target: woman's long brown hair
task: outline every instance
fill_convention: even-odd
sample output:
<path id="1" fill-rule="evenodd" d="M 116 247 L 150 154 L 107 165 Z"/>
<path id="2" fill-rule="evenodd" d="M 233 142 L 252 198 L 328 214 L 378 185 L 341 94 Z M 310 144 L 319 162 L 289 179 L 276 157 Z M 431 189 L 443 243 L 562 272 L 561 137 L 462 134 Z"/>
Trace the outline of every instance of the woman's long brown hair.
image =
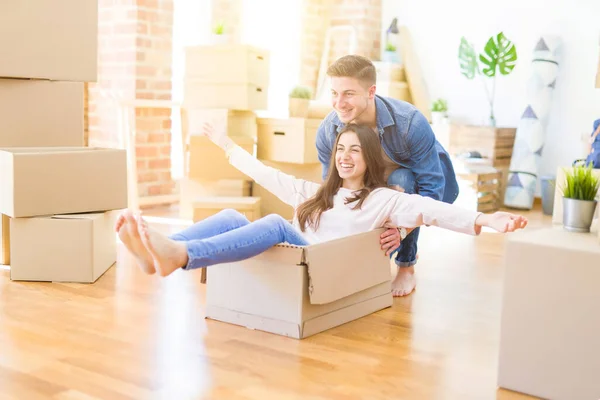
<path id="1" fill-rule="evenodd" d="M 309 223 L 317 229 L 319 225 L 321 214 L 333 207 L 333 197 L 342 186 L 343 182 L 336 168 L 336 153 L 340 137 L 346 132 L 353 132 L 358 136 L 366 166 L 364 178 L 364 187 L 351 197 L 346 198 L 346 204 L 359 201 L 352 209 L 359 209 L 367 197 L 374 189 L 387 186 L 384 180 L 384 166 L 381 154 L 381 146 L 378 135 L 370 128 L 362 125 L 348 124 L 338 133 L 330 158 L 328 175 L 325 181 L 314 196 L 299 206 L 297 212 L 299 224 L 303 233 Z"/>

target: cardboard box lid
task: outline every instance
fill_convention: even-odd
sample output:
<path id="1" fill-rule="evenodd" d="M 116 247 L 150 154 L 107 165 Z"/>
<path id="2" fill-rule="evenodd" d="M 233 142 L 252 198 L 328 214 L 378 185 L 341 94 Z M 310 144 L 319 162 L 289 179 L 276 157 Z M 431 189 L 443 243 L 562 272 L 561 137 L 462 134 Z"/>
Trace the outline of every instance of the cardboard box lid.
<path id="1" fill-rule="evenodd" d="M 385 230 L 378 229 L 376 230 L 322 243 L 304 247 L 304 262 L 307 266 L 309 278 L 309 294 L 311 304 L 323 304 L 332 302 L 382 283 L 391 280 L 391 275 L 389 259 L 380 247 L 379 235 Z M 363 266 L 356 270 L 356 265 Z"/>
<path id="2" fill-rule="evenodd" d="M 286 126 L 291 127 L 299 127 L 303 129 L 317 129 L 323 120 L 319 118 L 303 118 L 299 117 L 277 118 L 267 118 L 257 117 L 256 121 L 259 126 L 270 125 L 276 127 Z"/>
<path id="3" fill-rule="evenodd" d="M 506 240 L 511 243 L 528 244 L 536 246 L 568 249 L 573 251 L 598 253 L 600 256 L 600 245 L 593 233 L 580 233 L 567 231 L 561 226 L 553 226 L 551 227 L 514 233 Z"/>

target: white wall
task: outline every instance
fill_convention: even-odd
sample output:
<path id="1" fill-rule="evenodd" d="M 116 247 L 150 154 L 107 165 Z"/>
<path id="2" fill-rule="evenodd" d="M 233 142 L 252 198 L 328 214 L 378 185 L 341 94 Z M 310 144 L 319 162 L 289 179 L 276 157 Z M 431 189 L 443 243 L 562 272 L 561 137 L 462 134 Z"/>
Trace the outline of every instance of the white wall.
<path id="1" fill-rule="evenodd" d="M 518 63 L 510 76 L 496 78 L 495 113 L 498 125 L 516 127 L 525 105 L 524 90 L 530 69 L 531 53 L 540 35 L 547 34 L 559 35 L 563 40 L 562 60 L 552 105 L 552 114 L 546 132 L 546 140 L 540 174 L 554 174 L 558 166 L 570 164 L 572 160 L 583 156 L 582 134 L 590 135 L 594 119 L 600 118 L 600 89 L 594 88 L 598 59 L 600 28 L 600 0 L 506 0 L 499 2 L 480 0 L 457 0 L 449 2 L 445 0 L 383 0 L 383 29 L 387 28 L 392 18 L 397 17 L 399 24 L 407 26 L 410 30 L 427 85 L 432 99 L 442 97 L 448 99 L 450 117 L 467 123 L 480 124 L 486 122 L 489 108 L 480 79 L 468 80 L 460 74 L 457 55 L 461 36 L 465 36 L 481 52 L 488 38 L 501 31 L 516 45 L 519 58 Z"/>

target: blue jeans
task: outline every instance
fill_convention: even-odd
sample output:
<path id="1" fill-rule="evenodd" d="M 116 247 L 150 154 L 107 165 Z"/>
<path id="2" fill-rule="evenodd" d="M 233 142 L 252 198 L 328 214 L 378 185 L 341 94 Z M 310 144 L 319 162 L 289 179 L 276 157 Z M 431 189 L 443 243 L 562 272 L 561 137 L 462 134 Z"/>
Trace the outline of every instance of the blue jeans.
<path id="1" fill-rule="evenodd" d="M 173 240 L 187 242 L 188 263 L 183 269 L 187 270 L 205 267 L 221 263 L 235 262 L 253 257 L 280 243 L 286 242 L 292 245 L 304 246 L 308 244 L 295 227 L 279 215 L 272 214 L 253 222 L 248 221 L 245 216 L 235 210 L 227 209 L 196 223 L 180 232 L 169 237 Z"/>
<path id="2" fill-rule="evenodd" d="M 390 255 L 391 258 L 395 256 L 395 263 L 400 267 L 409 267 L 416 264 L 417 244 L 420 228 L 415 228 L 402 240 L 398 250 Z M 391 173 L 388 179 L 388 185 L 398 185 L 402 187 L 406 193 L 413 194 L 418 193 L 418 189 L 413 172 L 410 169 L 400 168 Z M 456 200 L 459 191 L 452 167 L 445 164 L 442 159 L 442 169 L 446 178 L 446 187 L 445 185 L 442 201 L 451 204 Z"/>

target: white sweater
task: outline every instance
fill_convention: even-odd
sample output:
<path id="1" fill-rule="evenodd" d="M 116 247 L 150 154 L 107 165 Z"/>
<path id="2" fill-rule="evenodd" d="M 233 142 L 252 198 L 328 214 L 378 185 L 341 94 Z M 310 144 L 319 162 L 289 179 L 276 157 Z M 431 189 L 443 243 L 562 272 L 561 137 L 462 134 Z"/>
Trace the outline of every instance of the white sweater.
<path id="1" fill-rule="evenodd" d="M 296 213 L 297 207 L 317 193 L 320 184 L 297 178 L 265 165 L 239 146 L 235 146 L 227 152 L 230 164 L 250 177 L 285 203 L 294 208 L 293 224 L 310 245 L 368 231 L 382 227 L 388 218 L 394 226 L 412 228 L 424 225 L 436 226 L 458 232 L 474 235 L 478 235 L 481 229 L 476 229 L 475 222 L 480 213 L 471 211 L 423 196 L 399 192 L 390 188 L 380 188 L 373 191 L 363 203 L 361 209 L 351 210 L 356 202 L 345 204 L 345 198 L 352 196 L 353 190 L 341 188 L 335 196 L 333 208 L 322 213 L 318 230 L 313 230 L 309 225 L 305 232 L 301 232 Z"/>

